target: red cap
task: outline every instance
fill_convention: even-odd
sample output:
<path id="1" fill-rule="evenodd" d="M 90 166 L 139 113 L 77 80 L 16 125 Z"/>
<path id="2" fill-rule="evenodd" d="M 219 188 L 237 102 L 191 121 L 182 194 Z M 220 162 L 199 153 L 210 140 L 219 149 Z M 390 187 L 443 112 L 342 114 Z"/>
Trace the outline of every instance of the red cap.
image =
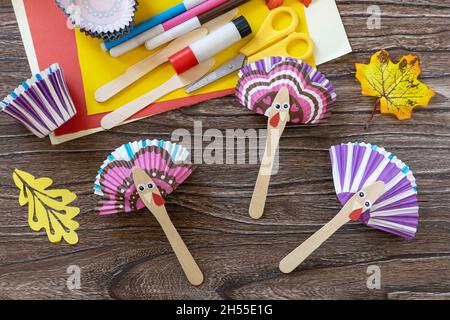
<path id="1" fill-rule="evenodd" d="M 181 74 L 198 65 L 199 63 L 194 53 L 189 46 L 169 57 L 169 60 L 173 67 L 177 73 L 177 74 Z"/>

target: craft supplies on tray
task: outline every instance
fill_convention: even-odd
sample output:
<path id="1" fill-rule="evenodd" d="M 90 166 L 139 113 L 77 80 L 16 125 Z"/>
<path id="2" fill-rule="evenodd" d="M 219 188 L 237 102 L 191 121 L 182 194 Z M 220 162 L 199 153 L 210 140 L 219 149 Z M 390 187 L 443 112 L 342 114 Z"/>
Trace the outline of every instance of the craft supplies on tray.
<path id="1" fill-rule="evenodd" d="M 138 6 L 138 1 L 134 0 L 55 0 L 58 5 L 68 17 L 69 21 L 76 27 L 86 34 L 94 38 L 98 38 L 106 40 L 115 40 L 127 34 L 133 27 L 135 12 Z"/>
<path id="2" fill-rule="evenodd" d="M 57 63 L 53 65 L 37 74 L 23 83 L 4 99 L 0 103 L 0 111 L 9 115 L 21 123 L 26 127 L 34 134 L 40 138 L 46 137 L 75 116 L 76 110 L 66 84 L 62 70 Z"/>
<path id="3" fill-rule="evenodd" d="M 155 52 L 149 52 L 142 46 L 119 58 L 114 58 L 99 48 L 101 41 L 87 37 L 77 30 L 71 30 L 66 27 L 66 18 L 52 0 L 43 0 L 38 2 L 31 0 L 12 0 L 31 67 L 36 74 L 39 68 L 57 61 L 64 68 L 70 91 L 77 109 L 77 115 L 49 137 L 54 145 L 103 130 L 100 123 L 104 113 L 110 112 L 149 92 L 149 82 L 155 88 L 167 81 L 174 74 L 170 64 L 163 65 L 143 76 L 142 80 L 135 82 L 113 98 L 101 103 L 95 100 L 95 91 L 122 75 L 130 67 L 143 60 Z M 309 35 L 315 45 L 313 62 L 323 63 L 351 51 L 337 8 L 334 1 L 318 1 L 307 9 L 297 0 L 286 0 L 285 5 L 294 9 L 300 18 L 298 30 Z M 154 115 L 233 93 L 237 80 L 237 73 L 208 85 L 193 94 L 187 94 L 183 89 L 177 90 L 160 99 L 149 108 L 146 108 L 134 116 L 131 121 Z M 239 14 L 246 17 L 252 29 L 256 32 L 260 29 L 263 21 L 270 12 L 262 0 L 252 0 L 239 7 Z M 136 17 L 137 24 L 157 15 L 174 6 L 181 5 L 179 0 L 140 2 Z M 239 53 L 239 49 L 246 44 L 243 40 L 215 56 L 218 67 Z M 48 38 L 53 39 L 53 46 L 48 46 Z M 319 29 L 309 27 L 320 23 Z M 201 27 L 208 25 L 211 21 Z M 320 29 L 321 34 L 317 34 Z"/>
<path id="4" fill-rule="evenodd" d="M 323 74 L 306 63 L 292 58 L 284 57 L 270 57 L 253 63 L 244 67 L 239 73 L 239 79 L 236 89 L 236 95 L 242 105 L 254 112 L 268 117 L 268 129 L 266 147 L 249 209 L 250 216 L 255 219 L 261 218 L 263 214 L 271 175 L 279 142 L 287 123 L 290 122 L 300 124 L 317 124 L 325 119 L 330 109 L 330 105 L 336 100 L 336 94 L 333 87 Z"/>
<path id="5" fill-rule="evenodd" d="M 109 215 L 119 213 L 127 213 L 142 209 L 146 207 L 155 217 L 160 224 L 168 239 L 189 281 L 194 285 L 200 285 L 203 281 L 203 274 L 173 225 L 166 211 L 164 198 L 169 195 L 192 174 L 194 167 L 190 162 L 190 154 L 188 150 L 180 145 L 161 140 L 141 140 L 123 145 L 110 154 L 104 162 L 97 175 L 94 187 L 95 193 L 99 198 L 98 205 L 96 211 L 102 215 Z"/>

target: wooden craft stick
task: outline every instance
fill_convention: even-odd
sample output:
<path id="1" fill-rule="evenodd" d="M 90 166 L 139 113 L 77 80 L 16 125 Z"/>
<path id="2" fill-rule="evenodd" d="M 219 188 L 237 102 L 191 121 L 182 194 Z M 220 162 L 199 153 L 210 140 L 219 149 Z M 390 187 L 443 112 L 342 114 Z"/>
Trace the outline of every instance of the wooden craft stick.
<path id="1" fill-rule="evenodd" d="M 271 177 L 273 169 L 275 156 L 279 145 L 280 139 L 285 129 L 287 122 L 289 122 L 289 110 L 277 109 L 274 106 L 289 104 L 289 91 L 285 88 L 281 88 L 274 100 L 272 107 L 268 110 L 269 112 L 266 147 L 252 197 L 249 210 L 250 216 L 254 219 L 260 219 L 263 215 Z M 275 126 L 275 117 L 278 119 Z"/>
<path id="2" fill-rule="evenodd" d="M 283 273 L 290 273 L 294 270 L 320 246 L 345 224 L 351 221 L 352 213 L 356 212 L 360 215 L 371 208 L 366 206 L 367 200 L 371 204 L 375 203 L 378 198 L 383 194 L 385 184 L 382 182 L 377 182 L 358 192 L 351 198 L 337 215 L 329 222 L 304 242 L 281 261 L 279 267 Z M 364 192 L 365 196 L 360 198 L 360 192 Z"/>
<path id="3" fill-rule="evenodd" d="M 331 236 L 344 225 L 350 221 L 348 214 L 348 210 L 342 209 L 334 218 L 304 242 L 288 255 L 281 261 L 279 267 L 282 272 L 287 274 L 293 271 L 308 257 Z"/>
<path id="4" fill-rule="evenodd" d="M 164 63 L 168 62 L 169 57 L 198 40 L 207 35 L 209 31 L 205 28 L 200 28 L 189 33 L 175 40 L 159 51 L 127 69 L 127 71 L 117 78 L 106 84 L 100 88 L 95 92 L 95 99 L 99 102 L 105 102 L 132 84 Z"/>
<path id="5" fill-rule="evenodd" d="M 164 96 L 176 90 L 184 87 L 198 80 L 206 74 L 215 64 L 215 59 L 210 59 L 199 65 L 180 75 L 176 75 L 163 84 L 159 87 L 125 105 L 105 116 L 101 121 L 102 128 L 108 130 L 113 128 L 121 124 L 126 120 Z"/>
<path id="6" fill-rule="evenodd" d="M 158 188 L 144 170 L 138 167 L 133 170 L 133 179 L 139 194 L 143 202 L 151 213 L 153 214 L 162 228 L 173 249 L 176 256 L 187 278 L 191 284 L 197 286 L 203 283 L 204 279 L 204 276 L 195 260 L 173 224 L 167 212 L 164 204 L 164 200 L 161 195 Z"/>

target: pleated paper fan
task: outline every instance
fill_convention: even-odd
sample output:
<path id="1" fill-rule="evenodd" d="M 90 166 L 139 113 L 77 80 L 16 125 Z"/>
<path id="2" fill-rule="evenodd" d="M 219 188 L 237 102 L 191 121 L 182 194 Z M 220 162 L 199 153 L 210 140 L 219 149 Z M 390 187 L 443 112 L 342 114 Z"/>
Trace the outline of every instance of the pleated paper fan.
<path id="1" fill-rule="evenodd" d="M 77 112 L 64 79 L 62 70 L 58 64 L 53 65 L 30 78 L 24 82 L 5 98 L 0 103 L 0 112 L 4 112 L 18 121 L 39 138 L 46 137 L 71 119 Z"/>
<path id="2" fill-rule="evenodd" d="M 105 40 L 116 40 L 128 33 L 133 27 L 136 12 L 138 5 L 138 1 L 134 0 L 55 0 L 56 4 L 60 7 L 67 16 L 72 24 L 86 34 L 94 38 L 99 38 Z"/>
<path id="3" fill-rule="evenodd" d="M 384 191 L 381 197 L 372 205 L 371 209 L 365 212 L 361 217 L 361 222 L 371 227 L 409 239 L 415 237 L 419 218 L 419 210 L 416 181 L 413 174 L 407 165 L 391 153 L 377 146 L 364 143 L 350 143 L 333 146 L 330 151 L 334 183 L 338 198 L 343 205 L 358 191 L 376 181 L 381 181 L 385 183 Z"/>
<path id="4" fill-rule="evenodd" d="M 136 167 L 142 168 L 152 179 L 158 188 L 162 196 L 165 197 L 170 194 L 191 175 L 194 169 L 193 165 L 189 163 L 190 152 L 181 145 L 161 140 L 142 140 L 123 145 L 110 154 L 101 167 L 96 178 L 94 189 L 96 195 L 101 196 L 96 211 L 103 215 L 136 211 L 145 207 L 140 198 L 134 184 L 132 175 L 133 171 Z"/>
<path id="5" fill-rule="evenodd" d="M 281 87 L 286 87 L 289 91 L 291 101 L 290 110 L 290 122 L 304 124 L 316 124 L 322 121 L 326 116 L 330 109 L 330 105 L 335 102 L 337 97 L 334 88 L 326 77 L 319 71 L 308 64 L 299 60 L 288 57 L 268 57 L 268 58 L 257 61 L 244 67 L 239 74 L 239 80 L 236 90 L 236 95 L 243 106 L 259 114 L 263 114 L 267 115 L 267 111 L 272 105 L 275 98 Z"/>

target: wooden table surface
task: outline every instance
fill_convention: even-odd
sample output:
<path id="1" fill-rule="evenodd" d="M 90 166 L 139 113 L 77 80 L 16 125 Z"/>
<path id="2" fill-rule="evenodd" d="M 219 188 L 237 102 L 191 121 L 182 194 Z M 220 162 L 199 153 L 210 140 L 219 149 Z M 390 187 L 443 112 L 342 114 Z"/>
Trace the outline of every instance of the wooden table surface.
<path id="1" fill-rule="evenodd" d="M 248 112 L 231 96 L 165 114 L 58 146 L 51 146 L 47 139 L 37 139 L 4 114 L 0 116 L 0 298 L 55 298 L 150 299 L 169 298 L 192 299 L 379 299 L 450 298 L 450 0 L 337 0 L 354 53 L 319 67 L 333 82 L 339 96 L 328 124 L 317 127 L 288 126 L 281 142 L 280 172 L 273 177 L 264 218 L 254 222 L 246 215 L 259 165 L 203 165 L 169 198 L 167 207 L 175 224 L 204 272 L 207 281 L 197 289 L 188 284 L 169 245 L 154 218 L 145 212 L 111 217 L 99 217 L 93 211 L 96 201 L 91 189 L 97 169 L 109 153 L 121 144 L 143 138 L 169 139 L 174 129 L 181 128 L 192 130 L 194 120 L 202 121 L 204 129 L 264 128 L 267 120 Z M 420 222 L 417 238 L 409 241 L 357 224 L 348 224 L 308 259 L 299 270 L 287 276 L 278 271 L 279 260 L 324 224 L 339 210 L 333 187 L 328 150 L 331 145 L 351 141 L 363 141 L 384 146 L 406 162 L 414 171 L 419 188 Z M 360 95 L 360 87 L 354 77 L 356 62 L 367 62 L 372 54 L 381 48 L 387 48 L 395 60 L 410 52 L 420 56 L 422 63 L 422 80 L 437 92 L 429 108 L 416 109 L 412 120 L 400 122 L 387 115 L 377 115 L 369 129 L 364 129 L 374 100 Z M 45 234 L 32 232 L 27 223 L 27 209 L 18 205 L 19 192 L 12 180 L 12 172 L 16 167 L 40 177 L 52 177 L 57 188 L 69 188 L 80 196 L 75 204 L 81 208 L 78 245 L 50 244 Z M 30 75 L 29 68 L 10 1 L 0 0 L 0 93 L 3 97 Z M 382 9 L 382 29 L 367 30 L 367 7 L 374 3 Z M 69 291 L 66 286 L 67 269 L 71 264 L 81 267 L 81 290 Z M 381 290 L 369 290 L 366 285 L 367 268 L 373 264 L 381 269 Z"/>

